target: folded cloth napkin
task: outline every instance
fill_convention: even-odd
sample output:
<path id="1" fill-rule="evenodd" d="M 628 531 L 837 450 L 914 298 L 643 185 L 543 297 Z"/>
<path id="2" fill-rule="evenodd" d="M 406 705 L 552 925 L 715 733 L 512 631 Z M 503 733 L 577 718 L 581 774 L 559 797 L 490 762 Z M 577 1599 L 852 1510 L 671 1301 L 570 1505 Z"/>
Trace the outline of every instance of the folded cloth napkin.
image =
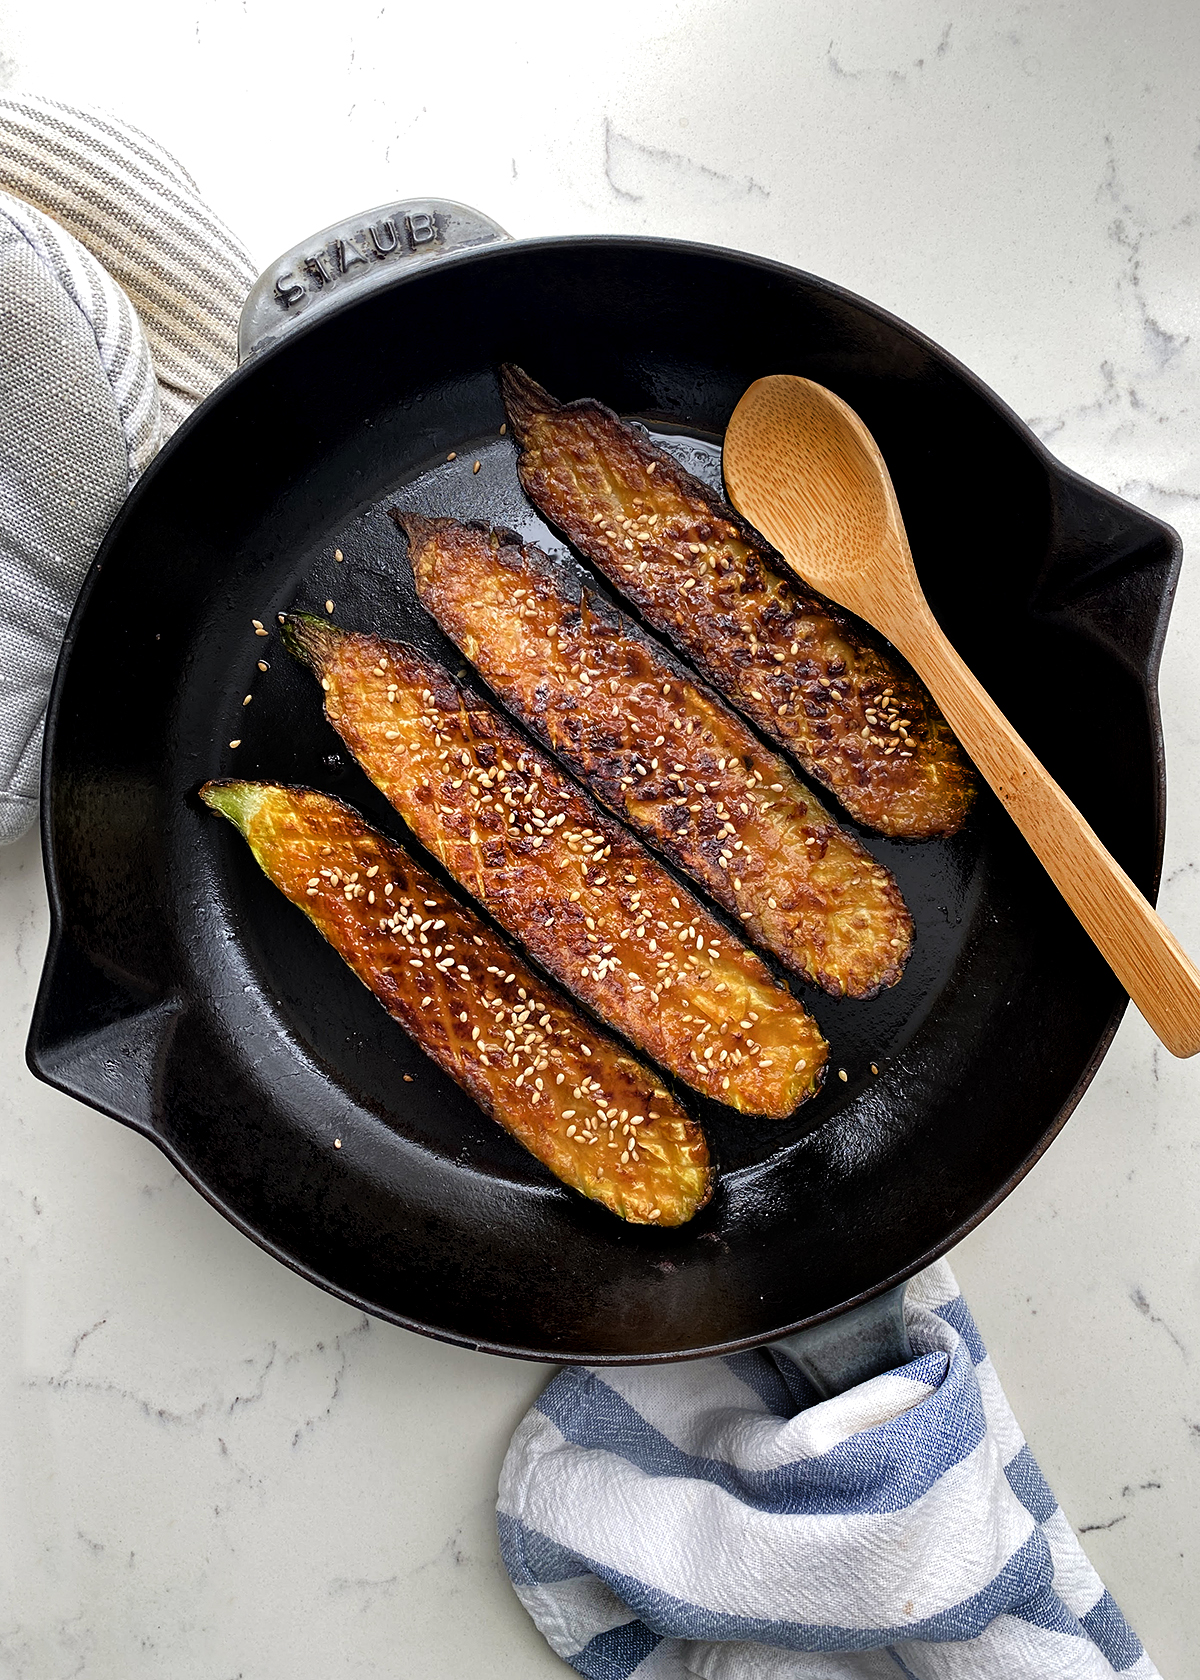
<path id="1" fill-rule="evenodd" d="M 939 1680 L 1147 1680 L 1158 1673 L 1087 1559 L 1024 1441 L 948 1265 L 941 1261 L 909 1283 L 905 1314 L 915 1358 L 905 1366 L 822 1403 L 793 1362 L 777 1349 L 671 1366 L 565 1370 L 554 1378 L 513 1436 L 499 1483 L 498 1524 L 503 1556 L 517 1594 L 554 1650 L 590 1680 Z"/>
<path id="2" fill-rule="evenodd" d="M 17 839 L 36 818 L 44 710 L 61 641 L 79 586 L 115 513 L 164 438 L 235 364 L 237 311 L 254 275 L 248 257 L 206 207 L 182 167 L 145 135 L 116 120 L 24 94 L 0 98 L 0 843 Z"/>

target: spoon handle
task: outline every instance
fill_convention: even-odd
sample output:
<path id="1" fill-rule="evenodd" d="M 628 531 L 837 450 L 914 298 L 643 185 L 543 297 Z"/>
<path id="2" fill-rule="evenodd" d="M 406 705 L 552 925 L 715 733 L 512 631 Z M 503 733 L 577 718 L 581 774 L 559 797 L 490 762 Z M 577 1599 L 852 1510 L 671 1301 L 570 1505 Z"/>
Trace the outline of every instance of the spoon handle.
<path id="1" fill-rule="evenodd" d="M 901 649 L 926 683 L 963 746 L 1002 802 L 1063 896 L 1155 1033 L 1174 1055 L 1185 1058 L 1200 1052 L 1200 974 L 1163 921 L 969 670 L 931 616 L 921 615 Z"/>

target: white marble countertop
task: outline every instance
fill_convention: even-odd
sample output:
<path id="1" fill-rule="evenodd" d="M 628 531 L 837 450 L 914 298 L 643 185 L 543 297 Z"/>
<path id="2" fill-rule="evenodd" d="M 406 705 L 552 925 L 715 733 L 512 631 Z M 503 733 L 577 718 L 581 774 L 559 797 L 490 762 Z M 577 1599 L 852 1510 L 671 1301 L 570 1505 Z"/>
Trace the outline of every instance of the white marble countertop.
<path id="1" fill-rule="evenodd" d="M 1172 799 L 1162 906 L 1193 952 L 1200 951 L 1200 719 L 1197 715 L 1200 371 L 1200 11 L 1191 0 L 1093 0 L 1037 6 L 1015 0 L 806 0 L 609 0 L 595 9 L 525 0 L 444 7 L 352 0 L 320 12 L 250 0 L 10 2 L 0 26 L 0 83 L 115 109 L 173 148 L 260 261 L 340 216 L 405 193 L 435 193 L 477 204 L 517 234 L 617 230 L 693 237 L 770 254 L 840 281 L 908 318 L 981 373 L 1071 465 L 1178 526 L 1189 550 L 1161 675 Z M 40 858 L 31 839 L 0 853 L 0 1555 L 0 1675 L 18 1680 L 262 1680 L 387 1674 L 393 1680 L 565 1676 L 508 1590 L 490 1515 L 507 1436 L 548 1372 L 451 1349 L 366 1319 L 282 1269 L 220 1219 L 145 1141 L 31 1080 L 22 1050 L 47 931 Z M 1169 1680 L 1198 1680 L 1200 1582 L 1200 1062 L 1176 1064 L 1131 1016 L 1066 1131 L 1019 1190 L 952 1257 L 1027 1436 L 1098 1568 Z"/>

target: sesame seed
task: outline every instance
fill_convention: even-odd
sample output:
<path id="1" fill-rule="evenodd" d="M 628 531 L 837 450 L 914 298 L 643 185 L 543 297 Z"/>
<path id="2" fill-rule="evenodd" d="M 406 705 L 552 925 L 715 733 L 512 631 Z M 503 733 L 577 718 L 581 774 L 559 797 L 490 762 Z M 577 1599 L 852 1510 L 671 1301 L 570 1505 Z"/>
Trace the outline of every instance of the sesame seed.
<path id="1" fill-rule="evenodd" d="M 339 548 L 335 548 L 334 553 L 334 558 L 336 562 L 342 562 L 344 558 L 343 551 Z"/>
<path id="2" fill-rule="evenodd" d="M 848 1082 L 848 1075 L 845 1069 L 838 1069 L 838 1078 L 843 1082 Z"/>
<path id="3" fill-rule="evenodd" d="M 453 451 L 448 453 L 447 458 L 448 461 L 453 461 L 456 457 L 457 452 Z"/>
<path id="4" fill-rule="evenodd" d="M 260 671 L 265 672 L 269 670 L 269 665 L 266 661 L 260 660 L 257 663 L 257 667 Z"/>
<path id="5" fill-rule="evenodd" d="M 236 748 L 240 746 L 241 742 L 240 738 L 236 739 L 230 740 L 229 744 L 230 748 Z"/>
<path id="6" fill-rule="evenodd" d="M 481 461 L 477 459 L 474 461 L 472 469 L 473 474 L 478 474 L 481 468 Z"/>
<path id="7" fill-rule="evenodd" d="M 334 1145 L 335 1149 L 342 1149 L 342 1141 L 339 1137 L 334 1140 Z"/>
<path id="8" fill-rule="evenodd" d="M 251 702 L 252 696 L 251 694 L 247 694 L 244 698 L 242 702 L 243 706 L 247 705 Z"/>
<path id="9" fill-rule="evenodd" d="M 325 609 L 327 614 L 332 615 L 334 611 L 334 604 L 331 599 L 327 599 L 325 603 Z"/>

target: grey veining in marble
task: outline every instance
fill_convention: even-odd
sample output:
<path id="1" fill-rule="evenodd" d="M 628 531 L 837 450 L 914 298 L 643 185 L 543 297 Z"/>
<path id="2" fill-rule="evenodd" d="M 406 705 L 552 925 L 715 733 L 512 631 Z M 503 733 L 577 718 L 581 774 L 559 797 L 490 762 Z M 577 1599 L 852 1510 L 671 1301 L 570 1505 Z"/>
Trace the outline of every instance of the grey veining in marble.
<path id="1" fill-rule="evenodd" d="M 440 8 L 373 0 L 287 14 L 263 0 L 111 0 L 107 7 L 11 0 L 0 24 L 0 82 L 115 108 L 174 148 L 263 263 L 316 227 L 405 193 L 437 193 L 475 204 L 517 234 L 600 230 L 667 234 L 745 247 L 829 275 L 910 319 L 981 373 L 1067 463 L 1176 524 L 1192 557 L 1200 536 L 1200 9 L 1191 1 L 860 0 L 610 0 L 599 10 L 531 0 Z M 0 1463 L 0 1674 L 18 1680 L 290 1680 L 291 1675 L 526 1678 L 568 1672 L 543 1648 L 505 1584 L 492 1537 L 490 1501 L 506 1437 L 546 1372 L 445 1348 L 362 1318 L 281 1269 L 220 1220 L 142 1140 L 31 1081 L 20 1057 L 46 930 L 37 851 L 27 842 L 0 855 Z M 1131 1017 L 1067 1130 L 1019 1191 L 952 1257 L 1021 1422 L 1091 1556 L 1170 1680 L 1200 1680 L 1194 1610 L 1200 1561 L 1200 1066 L 1174 1062 Z M 1171 787 L 1164 911 L 1194 953 L 1200 950 L 1199 577 L 1190 558 L 1179 591 L 1161 679 Z"/>

